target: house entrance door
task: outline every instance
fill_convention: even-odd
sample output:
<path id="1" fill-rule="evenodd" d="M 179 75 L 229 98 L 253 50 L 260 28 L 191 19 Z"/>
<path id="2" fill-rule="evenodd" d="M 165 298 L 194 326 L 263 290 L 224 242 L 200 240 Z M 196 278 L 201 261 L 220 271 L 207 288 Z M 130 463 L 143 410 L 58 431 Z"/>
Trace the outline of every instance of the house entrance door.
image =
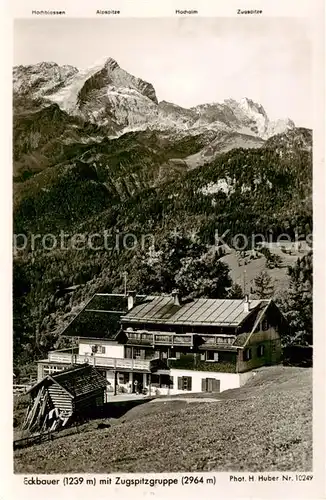
<path id="1" fill-rule="evenodd" d="M 141 373 L 134 372 L 133 375 L 133 388 L 132 392 L 137 393 L 141 393 L 143 389 L 143 374 Z"/>

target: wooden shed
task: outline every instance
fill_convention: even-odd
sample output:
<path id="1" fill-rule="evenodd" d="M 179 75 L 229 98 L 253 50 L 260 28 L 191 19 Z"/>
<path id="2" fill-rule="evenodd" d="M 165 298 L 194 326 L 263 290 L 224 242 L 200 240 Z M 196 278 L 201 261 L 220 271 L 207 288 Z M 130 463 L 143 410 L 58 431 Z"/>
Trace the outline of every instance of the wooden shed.
<path id="1" fill-rule="evenodd" d="M 32 431 L 37 431 L 54 430 L 64 426 L 73 419 L 86 415 L 92 414 L 98 407 L 103 406 L 106 399 L 107 380 L 92 366 L 85 364 L 65 370 L 54 375 L 47 376 L 31 388 L 28 392 L 31 396 L 31 400 L 26 415 L 23 428 Z"/>

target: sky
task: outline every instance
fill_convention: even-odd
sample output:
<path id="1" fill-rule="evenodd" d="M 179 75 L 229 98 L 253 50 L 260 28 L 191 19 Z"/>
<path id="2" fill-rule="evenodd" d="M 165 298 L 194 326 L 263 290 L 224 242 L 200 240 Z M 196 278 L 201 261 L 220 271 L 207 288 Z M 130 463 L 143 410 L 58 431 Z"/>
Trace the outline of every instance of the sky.
<path id="1" fill-rule="evenodd" d="M 247 97 L 262 105 L 271 119 L 290 117 L 297 126 L 312 127 L 312 29 L 307 19 L 281 18 L 177 18 L 68 19 L 20 19 L 15 21 L 14 32 L 14 64 L 33 64 L 44 61 L 51 61 L 61 64 L 69 64 L 82 69 L 92 65 L 104 57 L 112 57 L 128 72 L 153 84 L 159 101 L 164 100 L 186 107 L 208 102 L 221 102 L 225 99 Z"/>

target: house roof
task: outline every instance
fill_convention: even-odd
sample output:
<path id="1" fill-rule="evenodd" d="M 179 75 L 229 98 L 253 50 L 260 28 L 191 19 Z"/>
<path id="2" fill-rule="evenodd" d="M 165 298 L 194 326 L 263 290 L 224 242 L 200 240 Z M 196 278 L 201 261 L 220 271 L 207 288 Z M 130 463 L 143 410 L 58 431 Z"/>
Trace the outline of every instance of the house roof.
<path id="1" fill-rule="evenodd" d="M 249 313 L 244 311 L 244 299 L 239 300 L 231 299 L 197 299 L 177 305 L 174 304 L 174 298 L 167 296 L 161 296 L 159 297 L 153 297 L 136 306 L 125 315 L 121 319 L 123 323 L 161 323 L 177 325 L 204 325 L 225 327 L 229 326 L 234 327 L 240 326 L 243 321 L 250 316 L 263 301 L 261 300 L 251 300 Z"/>
<path id="2" fill-rule="evenodd" d="M 27 393 L 34 392 L 36 389 L 46 382 L 52 382 L 61 386 L 65 391 L 69 393 L 72 398 L 80 397 L 97 390 L 106 388 L 107 384 L 107 380 L 92 366 L 86 364 L 64 370 L 54 375 L 49 375 L 33 386 Z"/>
<path id="3" fill-rule="evenodd" d="M 68 370 L 65 370 L 52 376 L 53 380 L 60 385 L 74 397 L 78 397 L 97 390 L 106 388 L 107 384 L 107 380 L 93 367 L 89 365 L 82 365 Z"/>
<path id="4" fill-rule="evenodd" d="M 114 339 L 120 328 L 121 317 L 127 313 L 128 309 L 128 297 L 122 294 L 96 294 L 91 299 L 77 316 L 71 322 L 62 333 L 63 336 L 70 337 L 78 337 L 102 339 Z M 135 305 L 140 303 L 147 297 L 143 295 L 137 295 L 135 298 Z"/>

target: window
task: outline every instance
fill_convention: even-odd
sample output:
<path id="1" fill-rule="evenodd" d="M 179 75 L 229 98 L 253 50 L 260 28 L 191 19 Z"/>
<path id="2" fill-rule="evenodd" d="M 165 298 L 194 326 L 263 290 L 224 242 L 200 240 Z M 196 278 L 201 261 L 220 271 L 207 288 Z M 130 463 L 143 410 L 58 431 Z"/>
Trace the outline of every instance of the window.
<path id="1" fill-rule="evenodd" d="M 93 354 L 105 354 L 105 347 L 100 345 L 94 345 L 91 347 L 92 353 Z"/>
<path id="2" fill-rule="evenodd" d="M 141 356 L 141 349 L 135 348 L 134 351 L 134 358 L 140 358 Z"/>
<path id="3" fill-rule="evenodd" d="M 219 359 L 219 353 L 217 352 L 211 351 L 207 351 L 207 353 L 206 360 L 209 361 L 213 361 L 217 362 Z"/>
<path id="4" fill-rule="evenodd" d="M 268 321 L 267 319 L 263 319 L 262 324 L 262 330 L 264 331 L 268 330 L 269 326 Z"/>
<path id="5" fill-rule="evenodd" d="M 118 383 L 121 384 L 127 384 L 129 381 L 129 374 L 127 373 L 119 373 L 118 378 Z"/>
<path id="6" fill-rule="evenodd" d="M 264 354 L 264 349 L 265 351 L 264 345 L 259 345 L 257 348 L 257 355 L 258 357 L 262 357 Z"/>
<path id="7" fill-rule="evenodd" d="M 132 358 L 132 351 L 131 347 L 125 347 L 125 358 L 130 358 L 128 359 Z"/>
<path id="8" fill-rule="evenodd" d="M 152 359 L 153 357 L 153 351 L 149 349 L 145 349 L 145 359 Z"/>
<path id="9" fill-rule="evenodd" d="M 243 356 L 245 361 L 249 361 L 252 357 L 252 353 L 251 349 L 246 349 L 244 352 Z"/>
<path id="10" fill-rule="evenodd" d="M 192 387 L 192 377 L 178 377 L 178 389 L 180 390 L 191 391 Z"/>
<path id="11" fill-rule="evenodd" d="M 180 352 L 176 352 L 175 355 L 176 359 L 180 359 L 181 355 L 181 353 Z"/>

